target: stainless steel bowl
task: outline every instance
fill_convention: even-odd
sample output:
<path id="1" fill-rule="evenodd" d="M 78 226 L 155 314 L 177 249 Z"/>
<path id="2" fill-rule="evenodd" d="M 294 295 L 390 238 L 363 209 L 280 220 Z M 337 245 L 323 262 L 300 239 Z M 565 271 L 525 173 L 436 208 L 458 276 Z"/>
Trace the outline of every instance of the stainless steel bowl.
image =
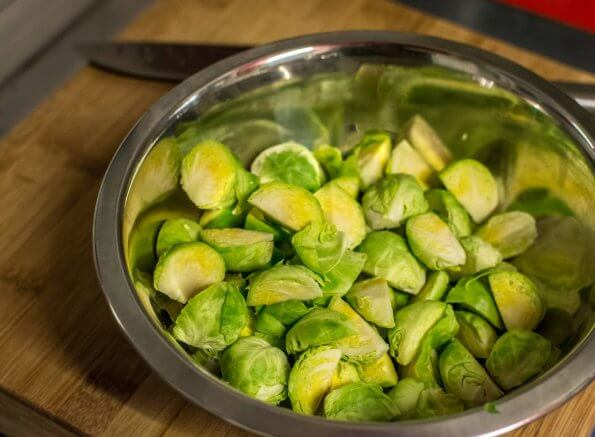
<path id="1" fill-rule="evenodd" d="M 203 112 L 214 103 L 231 98 L 258 87 L 295 77 L 304 77 L 323 72 L 352 70 L 363 62 L 370 62 L 442 66 L 467 73 L 479 82 L 489 82 L 516 93 L 541 111 L 550 115 L 578 146 L 591 170 L 595 159 L 595 123 L 592 117 L 553 85 L 514 63 L 478 49 L 433 37 L 389 32 L 366 32 L 362 31 L 322 34 L 291 39 L 252 49 L 219 62 L 197 73 L 160 99 L 138 122 L 118 149 L 105 175 L 97 202 L 94 227 L 95 262 L 100 282 L 116 319 L 131 342 L 156 372 L 174 388 L 194 403 L 236 425 L 262 434 L 277 435 L 383 435 L 391 433 L 421 436 L 448 435 L 494 435 L 504 433 L 532 421 L 574 396 L 595 377 L 595 338 L 589 325 L 567 356 L 544 376 L 519 388 L 498 401 L 499 414 L 491 414 L 478 407 L 456 415 L 431 420 L 388 423 L 344 423 L 295 414 L 286 409 L 273 407 L 245 396 L 193 364 L 163 336 L 143 307 L 128 275 L 124 262 L 122 220 L 130 182 L 143 159 L 156 141 L 178 121 Z"/>

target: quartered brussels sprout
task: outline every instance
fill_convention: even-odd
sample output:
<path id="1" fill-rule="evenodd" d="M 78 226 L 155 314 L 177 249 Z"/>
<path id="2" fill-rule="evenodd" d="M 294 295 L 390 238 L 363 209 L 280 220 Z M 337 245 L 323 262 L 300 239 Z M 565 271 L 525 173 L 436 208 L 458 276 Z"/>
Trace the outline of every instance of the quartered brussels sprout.
<path id="1" fill-rule="evenodd" d="M 464 277 L 448 293 L 445 301 L 448 303 L 459 305 L 463 308 L 471 311 L 482 316 L 494 326 L 498 329 L 505 329 L 493 298 L 488 288 L 481 279 L 481 277 Z"/>
<path id="2" fill-rule="evenodd" d="M 535 284 L 527 277 L 521 273 L 515 272 L 500 271 L 489 275 L 489 284 L 495 301 L 502 319 L 507 330 L 519 329 L 530 330 L 535 329 L 545 314 L 545 308 L 539 295 Z"/>
<path id="3" fill-rule="evenodd" d="M 339 262 L 335 267 L 325 274 L 325 281 L 322 286 L 323 296 L 337 296 L 341 297 L 347 293 L 362 271 L 367 258 L 366 254 L 347 250 L 341 258 Z"/>
<path id="4" fill-rule="evenodd" d="M 330 390 L 336 389 L 342 386 L 353 382 L 357 382 L 361 381 L 361 379 L 356 365 L 344 359 L 339 362 L 331 380 Z"/>
<path id="5" fill-rule="evenodd" d="M 408 218 L 427 211 L 428 206 L 422 189 L 412 176 L 404 174 L 392 174 L 384 177 L 369 188 L 364 194 L 362 200 L 362 204 L 367 223 L 374 230 L 395 228 L 400 226 Z"/>
<path id="6" fill-rule="evenodd" d="M 464 404 L 456 395 L 446 392 L 440 388 L 433 387 L 425 390 L 421 393 L 418 401 L 417 412 L 417 418 L 421 419 L 458 413 L 464 410 Z"/>
<path id="7" fill-rule="evenodd" d="M 407 174 L 413 176 L 421 187 L 426 189 L 430 186 L 435 184 L 436 175 L 433 169 L 411 145 L 407 140 L 401 140 L 393 150 L 388 162 L 386 170 L 386 174 Z"/>
<path id="8" fill-rule="evenodd" d="M 268 269 L 254 274 L 249 277 L 249 289 L 247 297 L 247 302 L 249 306 L 269 305 L 290 300 L 301 300 L 303 301 L 315 299 L 322 296 L 322 291 L 320 287 L 320 278 L 308 269 L 302 266 L 296 265 L 286 265 L 280 264 Z"/>
<path id="9" fill-rule="evenodd" d="M 391 398 L 383 392 L 382 388 L 378 385 L 361 382 L 355 382 L 343 386 L 330 392 L 325 398 L 323 404 L 324 416 L 330 419 L 336 420 L 357 421 L 390 421 L 398 416 L 400 412 Z"/>
<path id="10" fill-rule="evenodd" d="M 347 248 L 352 249 L 359 245 L 366 235 L 366 229 L 364 216 L 361 208 L 357 201 L 333 181 L 325 185 L 314 194 L 320 204 L 324 218 L 327 222 L 336 226 L 337 230 L 344 233 L 347 241 Z"/>
<path id="11" fill-rule="evenodd" d="M 446 223 L 441 220 L 439 216 L 433 213 L 425 213 L 413 217 L 406 222 L 406 232 L 408 241 L 412 251 L 427 267 L 433 270 L 440 270 L 448 268 L 455 270 L 466 263 L 465 251 Z"/>
<path id="12" fill-rule="evenodd" d="M 469 352 L 478 358 L 487 359 L 498 336 L 494 328 L 482 317 L 470 312 L 464 311 L 454 311 L 460 328 L 457 338 Z"/>
<path id="13" fill-rule="evenodd" d="M 424 300 L 442 300 L 442 299 L 449 287 L 450 278 L 447 272 L 440 270 L 442 271 L 433 271 L 428 274 L 427 280 L 420 292 L 412 298 L 412 302 Z"/>
<path id="14" fill-rule="evenodd" d="M 453 159 L 450 151 L 445 145 L 433 129 L 422 116 L 416 115 L 409 120 L 402 128 L 402 137 L 407 140 L 428 164 L 436 171 L 441 171 Z"/>
<path id="15" fill-rule="evenodd" d="M 491 245 L 477 236 L 474 235 L 461 238 L 460 242 L 465 252 L 465 263 L 461 266 L 459 271 L 454 272 L 455 276 L 472 275 L 489 268 L 495 267 L 497 265 L 502 261 L 502 254 Z"/>
<path id="16" fill-rule="evenodd" d="M 250 316 L 245 300 L 235 285 L 223 282 L 219 282 L 210 286 L 189 301 L 175 321 L 173 332 L 175 338 L 184 343 L 201 349 L 210 356 L 212 356 L 237 340 L 250 321 Z"/>
<path id="17" fill-rule="evenodd" d="M 339 262 L 347 248 L 348 243 L 343 232 L 338 231 L 335 226 L 325 221 L 313 221 L 292 237 L 292 244 L 298 256 L 305 265 L 316 273 L 323 274 L 327 273 L 335 267 Z"/>
<path id="18" fill-rule="evenodd" d="M 226 229 L 206 229 L 201 232 L 201 240 L 213 248 L 223 257 L 227 270 L 237 272 L 250 272 L 255 270 L 259 270 L 269 265 L 273 252 L 273 235 L 268 233 L 235 228 L 230 228 Z"/>
<path id="19" fill-rule="evenodd" d="M 313 195 L 304 188 L 282 182 L 272 182 L 262 186 L 251 195 L 248 200 L 249 203 L 260 210 L 268 217 L 274 220 L 283 226 L 293 231 L 298 231 L 302 229 L 311 222 L 323 219 L 322 211 L 319 203 Z"/>
<path id="20" fill-rule="evenodd" d="M 229 207 L 217 208 L 204 211 L 200 218 L 199 223 L 200 226 L 205 229 L 221 229 L 231 227 L 236 227 L 241 226 L 245 219 L 245 214 L 242 213 L 238 214 L 234 213 L 234 206 L 227 206 Z"/>
<path id="21" fill-rule="evenodd" d="M 413 294 L 417 294 L 424 285 L 426 277 L 425 271 L 418 261 L 410 252 L 406 242 L 401 236 L 389 231 L 376 231 L 368 234 L 363 242 L 357 250 L 368 255 L 364 267 L 364 272 L 370 275 L 386 279 L 391 286 L 403 291 Z"/>
<path id="22" fill-rule="evenodd" d="M 199 237 L 201 228 L 197 222 L 193 220 L 181 218 L 167 220 L 161 227 L 158 234 L 156 244 L 156 252 L 158 257 L 166 250 L 178 244 L 197 241 Z"/>
<path id="23" fill-rule="evenodd" d="M 372 327 L 362 318 L 344 301 L 338 297 L 334 297 L 328 305 L 328 309 L 343 315 L 352 322 L 356 329 L 356 334 L 343 338 L 333 344 L 342 351 L 343 355 L 353 362 L 364 364 L 374 362 L 379 359 L 382 355 L 388 351 L 388 346 L 376 330 Z"/>
<path id="24" fill-rule="evenodd" d="M 460 203 L 469 213 L 472 219 L 477 223 L 481 223 L 494 211 L 498 204 L 498 187 L 495 179 L 488 169 L 481 163 L 472 159 L 463 159 L 452 163 L 439 174 L 440 179 L 444 185 L 456 198 Z"/>
<path id="25" fill-rule="evenodd" d="M 447 223 L 454 234 L 458 238 L 464 237 L 471 234 L 473 230 L 473 224 L 469 215 L 463 206 L 458 201 L 453 194 L 446 190 L 440 189 L 432 189 L 425 192 L 425 197 L 429 205 L 430 210 L 437 214 Z"/>
<path id="26" fill-rule="evenodd" d="M 503 258 L 508 258 L 516 256 L 522 253 L 533 243 L 537 236 L 537 230 L 535 220 L 529 213 L 515 211 L 495 215 L 490 218 L 485 224 L 478 228 L 475 234 L 476 235 L 489 243 L 501 253 Z"/>
<path id="27" fill-rule="evenodd" d="M 381 132 L 371 132 L 364 135 L 356 147 L 353 155 L 356 160 L 359 173 L 361 189 L 365 189 L 380 179 L 383 174 L 390 156 L 392 146 L 392 142 L 389 134 Z"/>
<path id="28" fill-rule="evenodd" d="M 339 340 L 358 334 L 357 328 L 354 324 L 348 317 L 341 313 L 324 308 L 315 308 L 295 323 L 291 329 L 287 332 L 286 339 L 286 348 L 287 352 L 292 354 L 301 352 L 313 346 L 330 345 L 334 347 L 339 348 L 338 344 Z"/>
<path id="29" fill-rule="evenodd" d="M 161 255 L 155 269 L 153 279 L 155 288 L 174 300 L 183 303 L 210 285 L 222 281 L 225 275 L 225 264 L 223 258 L 212 248 L 202 242 L 194 242 L 175 245 Z"/>
<path id="30" fill-rule="evenodd" d="M 422 392 L 426 389 L 426 384 L 414 378 L 409 377 L 399 381 L 396 386 L 391 389 L 388 394 L 401 412 L 400 419 L 404 420 L 416 418 L 417 410 L 418 401 Z"/>
<path id="31" fill-rule="evenodd" d="M 287 357 L 281 349 L 272 346 L 263 339 L 252 336 L 239 339 L 222 353 L 220 363 L 222 376 L 231 386 L 240 390 L 246 394 L 267 403 L 276 405 L 287 398 L 287 385 L 290 369 Z"/>
<path id="32" fill-rule="evenodd" d="M 498 385 L 504 389 L 509 390 L 522 384 L 541 372 L 548 360 L 552 346 L 548 340 L 533 332 L 520 330 L 513 330 L 505 333 L 497 340 L 493 347 L 486 364 L 488 370 Z"/>
<path id="33" fill-rule="evenodd" d="M 499 398 L 503 393 L 493 381 L 485 370 L 467 349 L 458 340 L 452 340 L 442 352 L 440 355 L 439 367 L 442 381 L 447 391 L 455 395 L 462 400 L 468 406 L 476 406 Z"/>
<path id="34" fill-rule="evenodd" d="M 341 359 L 341 351 L 331 346 L 320 346 L 311 348 L 301 354 L 290 371 L 288 385 L 288 393 L 291 404 L 293 410 L 301 414 L 312 415 L 316 414 L 323 399 L 326 394 L 331 388 L 332 380 Z"/>
<path id="35" fill-rule="evenodd" d="M 279 181 L 298 186 L 310 191 L 315 191 L 321 186 L 324 180 L 324 175 L 320 165 L 314 156 L 311 150 L 302 145 L 295 142 L 288 142 L 267 148 L 258 155 L 253 161 L 251 167 L 251 172 L 258 176 L 262 185 L 274 181 Z"/>
<path id="36" fill-rule="evenodd" d="M 221 143 L 214 141 L 206 141 L 196 145 L 183 159 L 181 171 L 181 185 L 190 199 L 199 209 L 214 209 L 229 206 L 235 201 L 235 189 L 237 165 L 236 158 L 228 148 Z"/>
<path id="37" fill-rule="evenodd" d="M 398 381 L 398 376 L 391 358 L 388 353 L 384 353 L 378 360 L 369 363 L 359 364 L 357 367 L 360 377 L 363 382 L 377 384 L 384 388 L 388 388 L 394 386 Z"/>
<path id="38" fill-rule="evenodd" d="M 394 327 L 394 319 L 390 296 L 391 291 L 385 279 L 379 278 L 372 278 L 355 283 L 348 293 L 345 296 L 345 300 L 365 319 L 369 322 L 381 327 L 390 328 Z"/>
<path id="39" fill-rule="evenodd" d="M 314 149 L 313 154 L 316 159 L 320 164 L 330 179 L 334 179 L 340 176 L 343 165 L 343 157 L 340 149 L 332 146 L 324 144 L 318 146 Z"/>

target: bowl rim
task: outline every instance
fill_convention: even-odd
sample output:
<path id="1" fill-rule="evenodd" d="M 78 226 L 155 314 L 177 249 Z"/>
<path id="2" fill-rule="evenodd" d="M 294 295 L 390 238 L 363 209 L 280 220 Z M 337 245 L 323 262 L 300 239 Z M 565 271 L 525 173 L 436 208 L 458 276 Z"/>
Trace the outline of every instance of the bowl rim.
<path id="1" fill-rule="evenodd" d="M 382 44 L 406 46 L 457 57 L 489 68 L 531 93 L 565 120 L 592 166 L 595 161 L 595 120 L 574 101 L 550 83 L 515 63 L 477 48 L 444 39 L 424 35 L 385 31 L 344 31 L 309 35 L 266 44 L 229 57 L 198 72 L 174 88 L 157 101 L 136 123 L 113 156 L 102 181 L 95 209 L 93 232 L 94 263 L 100 284 L 116 321 L 131 343 L 145 360 L 166 382 L 187 399 L 236 426 L 265 435 L 353 435 L 357 434 L 382 435 L 397 432 L 407 435 L 499 435 L 529 423 L 570 399 L 595 378 L 595 368 L 592 364 L 595 353 L 595 336 L 592 328 L 563 360 L 542 377 L 519 388 L 497 401 L 498 414 L 491 414 L 477 407 L 455 415 L 423 420 L 383 423 L 361 423 L 333 421 L 319 417 L 299 415 L 288 409 L 269 405 L 251 398 L 228 386 L 224 382 L 194 365 L 171 344 L 153 323 L 141 304 L 127 272 L 123 256 L 121 229 L 123 207 L 132 175 L 161 132 L 178 119 L 181 113 L 197 96 L 198 90 L 208 91 L 209 87 L 224 75 L 236 74 L 250 65 L 273 61 L 281 64 L 292 57 L 302 56 L 305 48 L 321 47 L 327 50 L 360 44 Z"/>

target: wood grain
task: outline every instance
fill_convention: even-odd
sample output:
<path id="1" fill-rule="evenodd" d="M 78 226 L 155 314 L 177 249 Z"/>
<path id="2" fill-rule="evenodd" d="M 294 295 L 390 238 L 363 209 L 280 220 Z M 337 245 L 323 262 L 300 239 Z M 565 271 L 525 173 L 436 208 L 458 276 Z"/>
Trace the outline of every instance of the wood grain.
<path id="1" fill-rule="evenodd" d="M 246 433 L 186 402 L 152 372 L 123 337 L 107 307 L 96 280 L 92 261 L 91 234 L 93 208 L 101 177 L 115 149 L 137 119 L 156 99 L 169 90 L 169 85 L 114 76 L 86 67 L 53 95 L 0 142 L 0 304 L 0 386 L 3 392 L 18 396 L 20 405 L 28 405 L 64 431 L 109 435 L 242 435 Z M 364 0 L 199 0 L 159 0 L 121 34 L 124 39 L 219 42 L 256 44 L 306 33 L 363 28 L 414 31 L 463 41 L 513 59 L 547 78 L 583 81 L 595 80 L 593 76 L 391 2 Z M 595 384 L 568 404 L 516 433 L 520 435 L 588 435 L 594 424 Z M 11 414 L 9 408 L 0 408 L 0 427 L 14 435 L 36 435 L 30 414 Z M 11 415 L 10 429 L 5 415 Z M 2 396 L 2 406 L 9 396 Z"/>

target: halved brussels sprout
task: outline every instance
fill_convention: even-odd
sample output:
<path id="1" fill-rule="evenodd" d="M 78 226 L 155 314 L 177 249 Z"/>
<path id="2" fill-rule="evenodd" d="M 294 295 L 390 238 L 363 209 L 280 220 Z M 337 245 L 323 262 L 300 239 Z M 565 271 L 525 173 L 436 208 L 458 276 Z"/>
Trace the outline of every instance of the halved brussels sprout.
<path id="1" fill-rule="evenodd" d="M 386 170 L 386 174 L 395 174 L 399 173 L 413 176 L 421 187 L 425 189 L 434 184 L 436 176 L 433 169 L 411 145 L 407 140 L 401 140 L 393 150 L 388 162 Z"/>
<path id="2" fill-rule="evenodd" d="M 357 368 L 359 372 L 360 377 L 363 382 L 377 384 L 384 388 L 388 388 L 394 386 L 398 381 L 398 376 L 391 358 L 388 353 L 384 353 L 378 360 L 370 363 L 359 364 Z"/>
<path id="3" fill-rule="evenodd" d="M 338 364 L 332 377 L 331 381 L 330 390 L 334 390 L 344 385 L 354 382 L 359 382 L 361 379 L 358 370 L 354 364 L 349 362 L 346 360 L 341 360 Z"/>
<path id="4" fill-rule="evenodd" d="M 169 219 L 162 225 L 157 236 L 156 247 L 157 256 L 159 256 L 167 249 L 178 244 L 197 241 L 200 234 L 201 228 L 197 222 L 193 220 L 182 218 L 178 218 L 176 219 Z"/>
<path id="5" fill-rule="evenodd" d="M 366 254 L 347 250 L 342 257 L 339 262 L 335 267 L 325 274 L 326 282 L 322 284 L 323 296 L 342 296 L 347 293 L 362 271 L 367 258 Z"/>
<path id="6" fill-rule="evenodd" d="M 522 384 L 541 372 L 548 360 L 552 346 L 550 342 L 538 334 L 533 332 L 520 330 L 513 330 L 505 333 L 495 343 L 486 363 L 487 369 L 499 386 L 507 391 Z"/>
<path id="7" fill-rule="evenodd" d="M 351 321 L 356 330 L 355 334 L 341 339 L 334 343 L 349 360 L 355 362 L 362 364 L 373 362 L 380 358 L 380 356 L 388 351 L 388 346 L 384 341 L 377 331 L 373 328 L 362 318 L 344 301 L 338 297 L 333 297 L 327 308 L 345 316 Z"/>
<path id="8" fill-rule="evenodd" d="M 423 391 L 420 395 L 418 402 L 416 417 L 421 419 L 458 413 L 464 410 L 464 404 L 458 397 L 453 394 L 447 393 L 440 388 L 432 387 Z"/>
<path id="9" fill-rule="evenodd" d="M 313 152 L 314 156 L 328 175 L 329 179 L 333 179 L 339 177 L 343 164 L 343 157 L 340 149 L 327 144 L 323 144 L 316 147 Z"/>
<path id="10" fill-rule="evenodd" d="M 287 357 L 283 351 L 271 345 L 263 339 L 252 336 L 239 339 L 222 353 L 220 362 L 222 378 L 233 387 L 238 389 L 246 394 L 269 404 L 276 405 L 287 398 L 287 385 L 290 369 Z"/>
<path id="11" fill-rule="evenodd" d="M 320 285 L 321 279 L 315 274 L 305 267 L 297 265 L 286 265 L 280 264 L 268 269 L 254 274 L 249 277 L 249 288 L 247 300 L 249 306 L 269 305 L 290 300 L 311 300 L 322 296 L 322 291 Z"/>
<path id="12" fill-rule="evenodd" d="M 409 244 L 414 254 L 429 268 L 433 270 L 441 270 L 447 268 L 455 270 L 460 266 L 464 265 L 466 260 L 465 251 L 446 223 L 441 220 L 439 216 L 433 213 L 425 213 L 413 217 L 406 222 L 406 233 Z"/>
<path id="13" fill-rule="evenodd" d="M 440 179 L 444 185 L 456 198 L 460 203 L 469 213 L 471 217 L 476 223 L 480 223 L 484 220 L 494 211 L 498 204 L 498 187 L 495 179 L 488 169 L 481 163 L 472 159 L 464 159 L 455 162 L 450 165 L 439 174 Z"/>
<path id="14" fill-rule="evenodd" d="M 537 230 L 534 217 L 527 213 L 514 211 L 498 214 L 491 217 L 485 224 L 478 228 L 475 234 L 493 246 L 501 253 L 503 258 L 508 258 L 516 256 L 524 252 L 535 240 L 537 236 Z"/>
<path id="15" fill-rule="evenodd" d="M 454 311 L 460 328 L 457 338 L 466 348 L 472 354 L 478 358 L 487 359 L 498 336 L 494 328 L 485 320 L 482 317 L 470 312 L 464 311 Z"/>
<path id="16" fill-rule="evenodd" d="M 454 338 L 440 354 L 439 364 L 441 379 L 447 391 L 454 394 L 464 402 L 468 406 L 476 406 L 499 398 L 503 393 L 493 381 L 485 370 L 467 349 L 458 341 Z"/>
<path id="17" fill-rule="evenodd" d="M 362 200 L 362 204 L 366 220 L 370 227 L 374 230 L 395 228 L 400 226 L 404 221 L 413 216 L 427 211 L 428 205 L 422 189 L 412 176 L 404 174 L 392 174 L 384 177 L 369 188 L 364 194 Z"/>
<path id="18" fill-rule="evenodd" d="M 251 195 L 248 200 L 249 203 L 260 210 L 267 216 L 279 223 L 283 226 L 293 231 L 298 231 L 302 229 L 311 222 L 323 219 L 321 207 L 317 199 L 308 191 L 304 188 L 282 182 L 272 182 L 262 186 Z"/>
<path id="19" fill-rule="evenodd" d="M 213 249 L 204 243 L 194 242 L 177 245 L 172 247 L 161 255 L 154 271 L 154 287 L 172 299 L 184 303 L 210 285 L 222 281 L 225 275 L 225 264 L 223 258 Z"/>
<path id="20" fill-rule="evenodd" d="M 433 271 L 428 274 L 427 280 L 420 292 L 412 298 L 412 302 L 415 302 L 423 300 L 442 300 L 442 299 L 449 287 L 449 283 L 450 279 L 448 273 L 444 271 Z"/>
<path id="21" fill-rule="evenodd" d="M 360 382 L 355 382 L 343 386 L 330 392 L 325 398 L 323 403 L 324 415 L 327 418 L 336 420 L 357 421 L 389 421 L 398 416 L 400 412 L 391 398 L 384 394 L 382 389 L 379 385 Z"/>
<path id="22" fill-rule="evenodd" d="M 369 322 L 381 327 L 390 328 L 394 327 L 394 317 L 390 297 L 390 288 L 385 279 L 379 278 L 373 278 L 355 283 L 348 293 L 345 296 L 345 300 L 365 319 Z"/>
<path id="23" fill-rule="evenodd" d="M 456 237 L 459 238 L 467 236 L 471 234 L 473 230 L 473 224 L 469 215 L 463 206 L 458 201 L 453 194 L 446 190 L 440 189 L 431 189 L 424 194 L 431 210 L 440 216 L 449 226 Z"/>
<path id="24" fill-rule="evenodd" d="M 385 279 L 393 287 L 411 294 L 417 294 L 424 285 L 426 277 L 425 271 L 418 261 L 410 252 L 406 242 L 401 236 L 389 231 L 376 231 L 368 234 L 363 242 L 357 250 L 368 255 L 364 266 L 364 270 L 367 274 Z"/>
<path id="25" fill-rule="evenodd" d="M 388 393 L 389 396 L 394 402 L 401 413 L 399 418 L 402 420 L 412 419 L 416 416 L 418 401 L 422 392 L 426 389 L 426 385 L 422 382 L 412 377 L 408 377 L 399 381 Z"/>
<path id="26" fill-rule="evenodd" d="M 235 199 L 235 191 L 237 162 L 235 157 L 227 147 L 216 141 L 205 141 L 196 145 L 184 158 L 182 163 L 180 184 L 190 199 L 199 209 L 214 209 L 231 206 Z"/>
<path id="27" fill-rule="evenodd" d="M 468 310 L 472 311 L 482 316 L 498 329 L 505 329 L 493 298 L 487 286 L 480 280 L 482 276 L 478 277 L 467 277 L 463 278 L 448 292 L 445 302 L 452 304 L 457 304 Z"/>
<path id="28" fill-rule="evenodd" d="M 461 238 L 460 242 L 465 252 L 465 263 L 460 267 L 460 271 L 455 271 L 453 276 L 457 277 L 475 274 L 486 269 L 494 267 L 502 261 L 502 256 L 498 250 L 482 239 L 473 235 Z"/>
<path id="29" fill-rule="evenodd" d="M 288 142 L 267 148 L 258 155 L 253 161 L 251 165 L 251 172 L 258 176 L 262 185 L 274 181 L 279 181 L 304 188 L 310 191 L 316 191 L 322 184 L 324 179 L 324 175 L 320 165 L 310 150 L 304 146 L 295 142 Z"/>
<path id="30" fill-rule="evenodd" d="M 492 293 L 502 319 L 507 330 L 519 329 L 530 330 L 535 329 L 545 314 L 545 308 L 539 295 L 535 284 L 527 277 L 521 273 L 501 271 L 489 275 L 489 282 Z"/>
<path id="31" fill-rule="evenodd" d="M 223 257 L 227 270 L 237 272 L 249 272 L 261 269 L 267 266 L 271 260 L 273 252 L 273 235 L 268 233 L 241 229 L 237 228 L 229 228 L 227 229 L 205 229 L 200 233 L 202 241 L 212 247 Z"/>
<path id="32" fill-rule="evenodd" d="M 366 233 L 365 222 L 364 216 L 361 208 L 357 201 L 335 183 L 331 182 L 324 186 L 315 193 L 315 197 L 319 201 L 324 217 L 326 221 L 336 226 L 337 230 L 344 233 L 347 240 L 347 248 L 352 249 L 359 245 L 364 238 Z"/>
<path id="33" fill-rule="evenodd" d="M 291 401 L 292 409 L 299 413 L 309 415 L 315 415 L 325 395 L 330 389 L 333 376 L 341 359 L 341 351 L 331 346 L 321 346 L 308 349 L 298 358 L 290 372 L 288 386 L 288 394 Z"/>
<path id="34" fill-rule="evenodd" d="M 436 133 L 423 117 L 419 115 L 415 115 L 403 126 L 401 137 L 407 140 L 431 167 L 437 171 L 441 171 L 453 159 L 450 151 L 444 144 Z"/>
<path id="35" fill-rule="evenodd" d="M 371 132 L 364 135 L 356 147 L 354 152 L 357 162 L 357 167 L 359 171 L 360 180 L 360 184 L 363 190 L 373 184 L 381 178 L 383 174 L 390 156 L 392 145 L 390 135 L 383 132 Z"/>
<path id="36" fill-rule="evenodd" d="M 210 356 L 214 355 L 236 341 L 240 337 L 241 333 L 250 322 L 250 314 L 243 297 L 235 285 L 224 282 L 220 282 L 212 285 L 188 301 L 187 305 L 182 310 L 177 318 L 172 332 L 175 338 L 184 343 L 201 349 Z"/>
<path id="37" fill-rule="evenodd" d="M 344 314 L 324 308 L 315 308 L 295 323 L 291 329 L 287 332 L 286 341 L 286 349 L 288 353 L 297 353 L 305 350 L 310 347 L 330 344 L 334 347 L 339 348 L 338 341 L 358 333 L 357 327 Z"/>
<path id="38" fill-rule="evenodd" d="M 221 229 L 231 227 L 236 227 L 241 226 L 245 219 L 245 214 L 241 213 L 235 214 L 233 205 L 228 207 L 211 209 L 204 211 L 200 218 L 199 223 L 200 226 L 205 229 Z"/>
<path id="39" fill-rule="evenodd" d="M 389 334 L 390 354 L 396 359 L 398 363 L 405 366 L 411 362 L 417 354 L 420 348 L 423 339 L 426 334 L 442 317 L 446 309 L 447 305 L 442 302 L 425 300 L 413 303 L 397 311 L 395 317 L 395 327 L 390 329 Z"/>
<path id="40" fill-rule="evenodd" d="M 337 265 L 347 248 L 348 243 L 343 232 L 338 231 L 335 226 L 325 221 L 314 221 L 309 224 L 303 229 L 292 236 L 292 244 L 298 256 L 305 265 L 316 273 L 323 274 L 327 273 Z"/>

